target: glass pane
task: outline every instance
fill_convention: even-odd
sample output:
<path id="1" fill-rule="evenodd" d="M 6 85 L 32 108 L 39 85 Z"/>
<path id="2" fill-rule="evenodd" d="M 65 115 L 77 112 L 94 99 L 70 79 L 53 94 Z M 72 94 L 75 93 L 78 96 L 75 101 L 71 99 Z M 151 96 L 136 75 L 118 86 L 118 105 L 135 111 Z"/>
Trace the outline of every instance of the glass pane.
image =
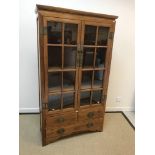
<path id="1" fill-rule="evenodd" d="M 64 35 L 64 43 L 67 44 L 73 44 L 73 45 L 77 44 L 77 35 L 78 25 L 76 24 L 68 24 L 68 23 L 63 26 L 65 26 L 64 29 L 65 30 Z"/>
<path id="2" fill-rule="evenodd" d="M 97 48 L 96 57 L 95 66 L 100 68 L 104 68 L 105 66 L 105 62 L 106 58 L 105 60 L 106 56 L 106 48 Z"/>
<path id="3" fill-rule="evenodd" d="M 107 27 L 99 27 L 98 34 L 98 40 L 97 44 L 100 45 L 107 45 L 108 36 L 109 28 Z"/>
<path id="4" fill-rule="evenodd" d="M 94 71 L 94 83 L 93 87 L 103 87 L 103 75 L 104 71 L 102 70 L 96 70 L 98 71 Z"/>
<path id="5" fill-rule="evenodd" d="M 84 88 L 91 88 L 92 78 L 92 73 L 94 72 L 90 71 L 83 71 L 82 74 L 82 78 L 81 87 Z"/>
<path id="6" fill-rule="evenodd" d="M 67 108 L 74 107 L 74 93 L 67 93 L 63 94 L 63 108 Z"/>
<path id="7" fill-rule="evenodd" d="M 61 67 L 62 65 L 62 52 L 61 54 L 62 48 L 61 47 L 53 46 L 49 46 L 48 49 L 48 67 Z"/>
<path id="8" fill-rule="evenodd" d="M 95 48 L 84 48 L 83 57 L 83 67 L 93 67 L 94 58 L 94 54 Z"/>
<path id="9" fill-rule="evenodd" d="M 53 95 L 48 97 L 48 106 L 49 110 L 54 110 L 61 109 L 61 95 L 60 94 L 58 95 Z"/>
<path id="10" fill-rule="evenodd" d="M 69 71 L 71 72 L 65 71 L 67 72 L 63 72 L 63 88 L 67 88 L 74 89 L 75 83 L 75 72 L 73 71 Z"/>
<path id="11" fill-rule="evenodd" d="M 77 48 L 67 47 L 65 47 L 64 50 L 64 67 L 73 68 L 75 68 L 76 62 L 76 58 Z"/>
<path id="12" fill-rule="evenodd" d="M 48 85 L 49 89 L 56 90 L 54 89 L 59 90 L 61 89 L 62 76 L 62 73 L 60 72 L 52 72 L 48 73 Z"/>
<path id="13" fill-rule="evenodd" d="M 84 44 L 87 45 L 95 45 L 96 37 L 96 31 L 97 27 L 96 26 L 86 25 L 85 28 Z"/>
<path id="14" fill-rule="evenodd" d="M 49 20 L 47 24 L 48 34 L 48 43 L 55 44 L 61 44 L 62 42 L 62 23 L 58 22 L 50 21 Z"/>
<path id="15" fill-rule="evenodd" d="M 87 105 L 91 104 L 90 103 L 91 96 L 91 92 L 89 91 L 85 92 L 81 92 L 80 95 L 80 106 Z"/>
<path id="16" fill-rule="evenodd" d="M 101 98 L 102 100 L 102 91 L 100 90 L 96 90 L 98 91 L 93 91 L 92 94 L 92 104 L 98 104 L 102 102 Z"/>

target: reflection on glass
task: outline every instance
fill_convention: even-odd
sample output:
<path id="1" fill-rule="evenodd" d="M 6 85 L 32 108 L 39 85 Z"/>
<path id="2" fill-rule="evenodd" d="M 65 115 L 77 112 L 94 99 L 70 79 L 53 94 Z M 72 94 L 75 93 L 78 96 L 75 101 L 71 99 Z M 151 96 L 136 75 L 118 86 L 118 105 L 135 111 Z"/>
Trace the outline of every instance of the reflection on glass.
<path id="1" fill-rule="evenodd" d="M 102 87 L 103 85 L 103 70 L 97 70 L 95 71 L 94 72 L 94 83 L 93 87 Z"/>
<path id="2" fill-rule="evenodd" d="M 80 106 L 89 105 L 90 103 L 91 96 L 91 92 L 89 91 L 85 92 L 81 92 L 80 95 Z"/>
<path id="3" fill-rule="evenodd" d="M 74 93 L 67 93 L 63 94 L 63 108 L 67 108 L 74 107 Z"/>
<path id="4" fill-rule="evenodd" d="M 108 36 L 109 28 L 107 27 L 99 27 L 98 34 L 98 39 L 97 44 L 100 45 L 107 45 Z"/>
<path id="5" fill-rule="evenodd" d="M 48 67 L 61 67 L 62 63 L 62 60 L 61 47 L 53 46 L 49 46 L 48 49 Z"/>
<path id="6" fill-rule="evenodd" d="M 92 94 L 92 104 L 98 104 L 102 102 L 102 91 L 100 90 L 96 90 L 98 91 L 93 91 Z"/>
<path id="7" fill-rule="evenodd" d="M 48 38 L 48 43 L 55 44 L 61 44 L 62 42 L 62 23 L 58 22 L 50 21 L 49 20 L 47 24 Z"/>
<path id="8" fill-rule="evenodd" d="M 67 47 L 65 47 L 64 50 L 64 67 L 73 68 L 75 68 L 76 62 L 76 56 L 77 48 Z"/>
<path id="9" fill-rule="evenodd" d="M 61 109 L 61 95 L 60 94 L 58 95 L 53 95 L 48 97 L 48 109 L 50 110 L 54 110 Z"/>
<path id="10" fill-rule="evenodd" d="M 92 79 L 92 73 L 94 72 L 90 71 L 83 71 L 82 74 L 82 78 L 81 87 L 84 88 L 90 88 L 91 87 Z"/>
<path id="11" fill-rule="evenodd" d="M 75 83 L 75 72 L 73 71 L 67 71 L 63 72 L 63 88 L 67 88 L 74 89 Z"/>
<path id="12" fill-rule="evenodd" d="M 77 31 L 78 27 L 77 24 L 69 24 L 67 23 L 63 26 L 65 26 L 64 29 L 65 30 L 64 35 L 64 43 L 67 44 L 73 44 L 73 45 L 77 44 Z"/>
<path id="13" fill-rule="evenodd" d="M 96 26 L 86 25 L 85 28 L 84 42 L 85 45 L 95 45 L 96 35 L 96 31 L 97 27 Z"/>
<path id="14" fill-rule="evenodd" d="M 106 48 L 97 48 L 96 57 L 95 66 L 100 68 L 104 68 L 105 66 L 105 62 L 106 52 Z"/>
<path id="15" fill-rule="evenodd" d="M 83 67 L 93 67 L 94 55 L 95 48 L 84 48 L 83 59 Z"/>
<path id="16" fill-rule="evenodd" d="M 48 88 L 52 90 L 60 90 L 61 88 L 62 74 L 61 72 L 52 72 L 48 73 Z"/>

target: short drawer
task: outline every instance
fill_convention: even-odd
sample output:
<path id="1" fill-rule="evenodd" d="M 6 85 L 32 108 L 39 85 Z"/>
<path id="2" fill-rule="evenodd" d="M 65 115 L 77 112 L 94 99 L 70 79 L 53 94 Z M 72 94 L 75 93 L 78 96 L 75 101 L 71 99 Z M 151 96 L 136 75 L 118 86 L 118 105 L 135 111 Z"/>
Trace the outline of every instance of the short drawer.
<path id="1" fill-rule="evenodd" d="M 76 115 L 78 115 L 74 112 L 67 112 L 63 114 L 62 114 L 47 116 L 46 123 L 46 128 L 53 128 L 62 126 L 67 125 L 69 125 L 75 123 L 76 119 Z"/>
<path id="2" fill-rule="evenodd" d="M 104 111 L 102 107 L 95 107 L 93 108 L 83 109 L 79 111 L 78 116 L 78 120 L 80 121 L 92 119 L 98 118 L 102 118 L 104 114 Z"/>
<path id="3" fill-rule="evenodd" d="M 86 122 L 86 120 L 82 122 L 79 122 L 77 126 L 75 128 L 76 132 L 89 131 L 102 131 L 103 127 L 103 118 L 97 118 L 99 119 L 87 120 Z"/>

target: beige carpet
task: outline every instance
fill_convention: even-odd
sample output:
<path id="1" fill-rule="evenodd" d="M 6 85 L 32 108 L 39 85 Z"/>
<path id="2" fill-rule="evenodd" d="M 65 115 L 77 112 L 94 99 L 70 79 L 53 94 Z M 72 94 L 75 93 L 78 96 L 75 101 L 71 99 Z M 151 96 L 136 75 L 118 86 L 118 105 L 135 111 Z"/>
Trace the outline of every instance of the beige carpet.
<path id="1" fill-rule="evenodd" d="M 20 130 L 20 155 L 134 155 L 135 145 L 134 143 L 135 133 L 133 129 L 126 120 L 121 113 L 106 113 L 105 118 L 104 130 L 103 132 L 99 132 L 82 134 L 59 140 L 44 147 L 42 147 L 41 142 L 41 137 L 39 125 L 39 115 L 37 114 L 24 115 L 20 115 L 20 122 L 19 126 Z"/>

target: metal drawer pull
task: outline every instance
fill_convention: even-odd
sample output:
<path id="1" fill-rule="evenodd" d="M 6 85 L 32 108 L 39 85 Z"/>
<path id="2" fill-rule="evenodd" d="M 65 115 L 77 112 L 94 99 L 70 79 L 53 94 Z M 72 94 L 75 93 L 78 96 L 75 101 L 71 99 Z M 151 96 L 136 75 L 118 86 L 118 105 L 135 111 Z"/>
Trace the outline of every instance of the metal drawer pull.
<path id="1" fill-rule="evenodd" d="M 93 118 L 94 116 L 94 112 L 89 112 L 87 115 L 88 118 Z"/>
<path id="2" fill-rule="evenodd" d="M 93 123 L 88 123 L 87 126 L 89 128 L 93 127 Z"/>
<path id="3" fill-rule="evenodd" d="M 59 117 L 57 120 L 58 123 L 63 123 L 65 119 L 63 117 Z"/>
<path id="4" fill-rule="evenodd" d="M 63 134 L 65 131 L 65 129 L 63 128 L 61 128 L 57 130 L 58 135 L 59 134 Z"/>

